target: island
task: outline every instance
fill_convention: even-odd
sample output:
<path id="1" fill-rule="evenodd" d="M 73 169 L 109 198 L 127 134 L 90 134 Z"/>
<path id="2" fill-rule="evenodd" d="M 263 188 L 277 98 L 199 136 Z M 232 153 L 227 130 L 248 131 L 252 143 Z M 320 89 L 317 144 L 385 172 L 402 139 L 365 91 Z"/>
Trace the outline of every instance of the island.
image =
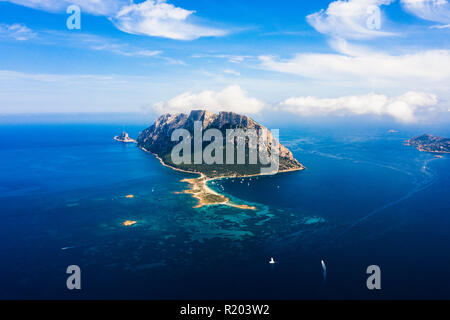
<path id="1" fill-rule="evenodd" d="M 130 138 L 127 132 L 123 131 L 121 135 L 117 136 L 114 137 L 114 140 L 125 143 L 136 143 L 136 140 Z"/>
<path id="2" fill-rule="evenodd" d="M 122 225 L 127 227 L 135 225 L 137 222 L 138 221 L 129 220 L 127 220 L 123 222 Z"/>
<path id="3" fill-rule="evenodd" d="M 154 124 L 140 133 L 137 140 L 137 147 L 156 156 L 163 165 L 179 171 L 198 174 L 198 178 L 181 180 L 189 184 L 189 189 L 182 192 L 190 194 L 199 201 L 195 208 L 199 208 L 206 205 L 224 205 L 247 210 L 255 210 L 255 207 L 246 205 L 232 203 L 229 198 L 218 193 L 208 187 L 208 181 L 227 178 L 248 177 L 285 172 L 304 170 L 305 168 L 299 161 L 295 159 L 290 151 L 273 137 L 271 131 L 247 116 L 231 112 L 221 112 L 217 114 L 204 110 L 194 110 L 187 114 L 182 113 L 174 114 L 164 114 L 157 119 Z M 243 143 L 245 147 L 244 163 L 234 160 L 232 164 L 226 163 L 220 163 L 208 164 L 204 162 L 194 163 L 175 163 L 172 159 L 172 150 L 181 142 L 172 140 L 172 135 L 176 129 L 182 129 L 187 134 L 194 137 L 190 141 L 188 158 L 194 159 L 196 151 L 194 143 L 196 134 L 200 128 L 203 133 L 213 128 L 216 135 L 214 139 L 200 138 L 201 150 L 205 150 L 214 143 L 222 146 L 212 153 L 216 156 L 223 156 L 224 160 L 230 146 L 228 132 L 234 129 L 244 133 L 255 132 L 263 133 L 265 140 L 253 140 L 247 137 Z M 271 165 L 251 162 L 250 146 L 255 150 L 262 150 L 269 155 L 274 155 L 273 150 L 277 151 L 278 165 L 276 172 L 267 172 L 263 170 Z M 237 157 L 239 151 L 233 139 L 233 157 Z"/>
<path id="4" fill-rule="evenodd" d="M 425 135 L 418 136 L 406 141 L 405 145 L 409 146 L 413 146 L 417 148 L 420 152 L 439 153 L 450 153 L 450 139 L 431 135 L 432 134 L 423 134 Z"/>

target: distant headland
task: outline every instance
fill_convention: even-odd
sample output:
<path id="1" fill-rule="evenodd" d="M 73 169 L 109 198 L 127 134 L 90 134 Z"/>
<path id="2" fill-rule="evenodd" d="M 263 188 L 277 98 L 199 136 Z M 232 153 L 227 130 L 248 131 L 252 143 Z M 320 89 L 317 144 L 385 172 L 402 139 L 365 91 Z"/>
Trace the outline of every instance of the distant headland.
<path id="1" fill-rule="evenodd" d="M 412 146 L 416 147 L 419 151 L 423 152 L 438 153 L 450 153 L 450 139 L 431 135 L 429 134 L 423 134 L 425 135 L 418 136 L 406 141 L 404 145 Z"/>

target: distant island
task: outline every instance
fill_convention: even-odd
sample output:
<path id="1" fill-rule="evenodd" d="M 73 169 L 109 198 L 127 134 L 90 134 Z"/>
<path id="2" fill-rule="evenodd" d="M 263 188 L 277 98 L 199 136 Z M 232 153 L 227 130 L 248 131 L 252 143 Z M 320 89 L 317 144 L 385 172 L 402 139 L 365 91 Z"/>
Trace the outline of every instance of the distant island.
<path id="1" fill-rule="evenodd" d="M 240 129 L 247 133 L 251 129 L 265 132 L 267 136 L 267 144 L 257 143 L 257 150 L 264 147 L 269 153 L 275 144 L 279 149 L 279 164 L 277 172 L 273 173 L 303 170 L 304 166 L 294 158 L 291 152 L 274 138 L 269 130 L 247 116 L 229 112 L 222 112 L 215 114 L 205 110 L 195 110 L 187 114 L 180 113 L 176 114 L 164 114 L 157 119 L 154 124 L 139 134 L 137 141 L 138 147 L 156 156 L 160 161 L 164 165 L 180 171 L 200 174 L 200 178 L 192 179 L 187 179 L 183 181 L 189 183 L 190 189 L 185 191 L 200 201 L 198 207 L 211 204 L 224 204 L 239 208 L 253 210 L 257 208 L 245 205 L 232 204 L 228 198 L 219 194 L 207 186 L 209 180 L 236 177 L 248 177 L 261 175 L 262 164 L 251 164 L 247 160 L 243 165 L 236 162 L 232 164 L 207 164 L 202 162 L 198 164 L 190 163 L 174 164 L 171 154 L 173 149 L 179 142 L 171 139 L 173 132 L 177 129 L 182 129 L 194 136 L 194 123 L 200 123 L 202 130 L 214 129 L 223 135 L 223 140 L 226 140 L 227 129 Z M 249 140 L 245 140 L 245 159 L 249 160 Z M 227 152 L 226 141 L 218 141 L 223 144 L 223 155 Z M 213 142 L 201 142 L 202 150 Z M 191 150 L 194 158 L 194 146 Z"/>
<path id="2" fill-rule="evenodd" d="M 127 132 L 123 131 L 121 135 L 117 136 L 114 137 L 114 140 L 125 143 L 136 143 L 136 140 L 130 138 Z"/>
<path id="3" fill-rule="evenodd" d="M 409 146 L 414 146 L 420 151 L 424 152 L 437 153 L 450 153 L 450 139 L 431 135 L 429 134 L 423 134 L 425 135 L 418 136 L 406 141 L 405 144 Z"/>

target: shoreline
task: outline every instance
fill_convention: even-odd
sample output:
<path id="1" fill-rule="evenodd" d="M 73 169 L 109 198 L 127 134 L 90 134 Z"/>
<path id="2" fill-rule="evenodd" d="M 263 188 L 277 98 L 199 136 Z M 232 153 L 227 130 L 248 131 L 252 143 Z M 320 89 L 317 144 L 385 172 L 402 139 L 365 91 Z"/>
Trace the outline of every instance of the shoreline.
<path id="1" fill-rule="evenodd" d="M 404 143 L 405 146 L 413 147 L 417 150 L 421 152 L 436 154 L 450 154 L 450 151 L 435 151 L 423 149 L 423 147 L 412 144 L 408 142 Z"/>
<path id="2" fill-rule="evenodd" d="M 450 151 L 432 151 L 416 148 L 418 151 L 423 152 L 434 154 L 450 154 Z"/>
<path id="3" fill-rule="evenodd" d="M 192 208 L 199 208 L 210 205 L 224 205 L 245 210 L 256 210 L 257 208 L 253 206 L 243 205 L 233 203 L 230 198 L 220 194 L 209 187 L 207 184 L 210 181 L 225 179 L 234 179 L 274 175 L 280 173 L 297 171 L 301 171 L 307 169 L 303 166 L 300 168 L 291 169 L 279 171 L 274 174 L 269 174 L 267 173 L 263 174 L 241 175 L 228 176 L 208 177 L 204 174 L 200 172 L 196 172 L 180 169 L 167 164 L 156 154 L 142 147 L 137 146 L 142 150 L 156 157 L 160 162 L 164 166 L 180 172 L 201 175 L 196 178 L 186 178 L 180 181 L 189 183 L 190 189 L 175 193 L 182 194 L 191 194 L 193 198 L 197 199 L 200 202 Z"/>

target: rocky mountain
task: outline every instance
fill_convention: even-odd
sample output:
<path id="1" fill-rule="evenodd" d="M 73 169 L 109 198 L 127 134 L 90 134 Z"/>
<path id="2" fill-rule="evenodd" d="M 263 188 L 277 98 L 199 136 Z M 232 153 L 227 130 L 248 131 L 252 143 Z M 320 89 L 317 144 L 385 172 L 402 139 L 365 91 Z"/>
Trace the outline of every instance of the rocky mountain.
<path id="1" fill-rule="evenodd" d="M 201 125 L 203 132 L 209 129 L 218 129 L 223 135 L 223 159 L 226 159 L 226 129 L 241 129 L 247 132 L 251 129 L 255 129 L 258 133 L 260 129 L 267 133 L 267 141 L 260 141 L 265 144 L 261 148 L 271 154 L 271 149 L 275 141 L 270 131 L 266 128 L 247 116 L 238 114 L 231 112 L 222 112 L 216 114 L 203 110 L 191 111 L 189 115 L 181 113 L 177 114 L 165 114 L 159 117 L 152 126 L 141 132 L 137 140 L 138 146 L 156 155 L 166 164 L 179 169 L 193 172 L 202 173 L 209 177 L 222 176 L 239 176 L 259 174 L 262 168 L 267 167 L 258 162 L 258 164 L 250 164 L 248 150 L 252 141 L 246 138 L 245 145 L 247 150 L 245 155 L 246 159 L 245 164 L 217 164 L 209 165 L 204 163 L 200 164 L 182 164 L 178 165 L 174 164 L 171 158 L 172 149 L 180 142 L 171 140 L 172 132 L 177 129 L 186 129 L 193 137 L 194 133 L 194 123 L 198 121 Z M 287 148 L 279 143 L 279 172 L 304 169 L 304 166 L 298 162 Z M 202 150 L 211 142 L 203 142 Z M 192 152 L 194 152 L 194 147 L 191 148 Z"/>
<path id="2" fill-rule="evenodd" d="M 431 135 L 429 134 L 423 134 L 425 135 L 415 137 L 411 139 L 406 141 L 406 145 L 412 146 L 416 147 L 419 151 L 437 153 L 450 153 L 450 139 Z"/>

